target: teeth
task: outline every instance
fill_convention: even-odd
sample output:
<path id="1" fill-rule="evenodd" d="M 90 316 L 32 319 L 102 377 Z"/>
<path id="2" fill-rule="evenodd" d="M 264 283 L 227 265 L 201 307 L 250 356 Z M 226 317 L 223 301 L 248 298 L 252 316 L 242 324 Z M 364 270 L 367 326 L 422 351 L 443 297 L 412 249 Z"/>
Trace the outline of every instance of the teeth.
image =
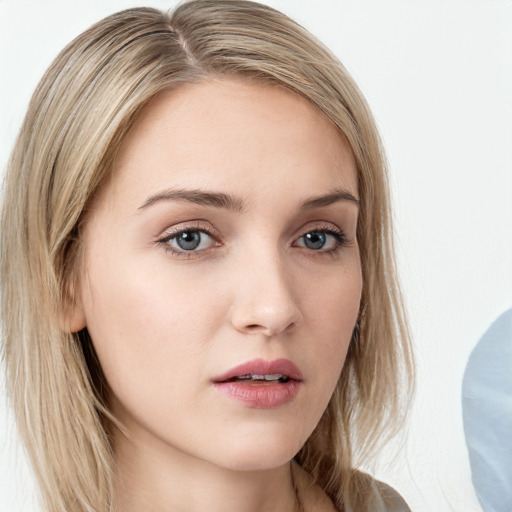
<path id="1" fill-rule="evenodd" d="M 261 380 L 270 381 L 274 381 L 282 379 L 287 379 L 287 377 L 282 374 L 269 374 L 265 375 L 261 374 L 245 374 L 247 375 L 243 375 L 236 377 L 240 380 L 258 380 L 263 381 Z"/>
<path id="2" fill-rule="evenodd" d="M 278 380 L 284 377 L 282 374 L 271 374 L 269 375 L 265 375 L 265 380 L 269 381 Z"/>

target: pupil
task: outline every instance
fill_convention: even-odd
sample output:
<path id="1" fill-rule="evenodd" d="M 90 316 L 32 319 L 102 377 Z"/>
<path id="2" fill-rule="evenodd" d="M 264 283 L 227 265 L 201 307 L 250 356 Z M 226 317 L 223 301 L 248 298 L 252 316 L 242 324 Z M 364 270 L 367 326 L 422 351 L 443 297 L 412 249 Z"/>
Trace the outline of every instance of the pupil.
<path id="1" fill-rule="evenodd" d="M 187 231 L 182 233 L 178 236 L 176 241 L 179 247 L 184 250 L 192 250 L 196 249 L 199 245 L 201 241 L 201 237 L 199 232 Z"/>
<path id="2" fill-rule="evenodd" d="M 325 233 L 317 232 L 312 232 L 305 235 L 305 246 L 311 249 L 321 249 L 325 245 L 326 241 L 326 237 Z"/>

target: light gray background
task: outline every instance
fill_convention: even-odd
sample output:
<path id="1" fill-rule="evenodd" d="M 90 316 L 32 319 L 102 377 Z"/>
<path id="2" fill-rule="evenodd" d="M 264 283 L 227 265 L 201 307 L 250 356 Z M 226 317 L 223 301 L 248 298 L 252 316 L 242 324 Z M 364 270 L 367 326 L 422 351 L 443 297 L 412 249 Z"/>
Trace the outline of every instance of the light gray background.
<path id="1" fill-rule="evenodd" d="M 505 0 L 267 0 L 271 4 L 298 20 L 335 51 L 360 85 L 374 111 L 388 151 L 395 204 L 399 256 L 418 361 L 418 387 L 407 435 L 398 444 L 399 456 L 386 453 L 375 464 L 375 474 L 398 488 L 415 512 L 481 511 L 471 485 L 467 453 L 463 436 L 461 406 L 461 380 L 470 351 L 495 318 L 512 304 L 512 1 Z M 147 4 L 164 9 L 174 6 L 174 1 L 89 0 L 85 2 L 65 0 L 0 0 L 0 166 L 2 170 L 34 87 L 51 60 L 68 41 L 98 19 L 119 9 Z M 35 490 L 4 399 L 0 393 L 0 512 L 35 512 Z"/>

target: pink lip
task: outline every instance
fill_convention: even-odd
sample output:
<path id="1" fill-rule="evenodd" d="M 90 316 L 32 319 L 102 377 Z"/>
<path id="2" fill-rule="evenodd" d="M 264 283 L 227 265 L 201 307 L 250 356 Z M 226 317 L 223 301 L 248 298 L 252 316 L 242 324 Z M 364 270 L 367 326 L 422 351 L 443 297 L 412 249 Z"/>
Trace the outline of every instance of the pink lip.
<path id="1" fill-rule="evenodd" d="M 278 359 L 270 361 L 260 359 L 256 359 L 245 363 L 244 363 L 233 368 L 221 375 L 212 379 L 216 383 L 222 382 L 233 378 L 239 376 L 250 374 L 282 374 L 287 376 L 291 379 L 299 381 L 303 380 L 302 374 L 297 366 L 287 359 Z"/>
<path id="2" fill-rule="evenodd" d="M 283 359 L 268 361 L 261 359 L 256 359 L 239 365 L 212 379 L 213 384 L 217 391 L 230 398 L 241 402 L 245 405 L 252 408 L 267 409 L 279 407 L 293 400 L 299 392 L 301 387 L 303 378 L 300 369 L 289 360 Z M 265 382 L 256 382 L 234 381 L 230 379 L 249 374 L 267 375 L 278 374 L 286 375 L 290 379 L 285 383 L 277 381 Z"/>

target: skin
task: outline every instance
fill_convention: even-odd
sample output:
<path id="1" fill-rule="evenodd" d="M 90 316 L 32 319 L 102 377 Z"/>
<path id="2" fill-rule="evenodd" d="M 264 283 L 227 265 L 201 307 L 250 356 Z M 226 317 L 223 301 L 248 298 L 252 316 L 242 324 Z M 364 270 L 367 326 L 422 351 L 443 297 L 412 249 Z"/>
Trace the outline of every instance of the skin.
<path id="1" fill-rule="evenodd" d="M 289 463 L 316 426 L 336 386 L 358 314 L 362 284 L 359 251 L 356 236 L 358 205 L 347 196 L 357 197 L 356 165 L 350 148 L 329 120 L 305 99 L 280 87 L 232 79 L 214 79 L 161 93 L 145 107 L 121 147 L 110 179 L 104 184 L 92 204 L 84 230 L 85 252 L 77 303 L 70 322 L 74 331 L 87 326 L 111 391 L 112 410 L 126 427 L 128 437 L 117 432 L 114 439 L 120 511 L 291 511 L 295 500 Z M 273 409 L 255 409 L 218 393 L 210 380 L 239 364 L 255 359 L 288 358 L 300 368 L 304 378 L 298 396 L 291 402 Z M 195 189 L 234 196 L 230 208 L 161 196 L 170 191 Z M 306 510 L 334 510 L 320 489 L 313 490 L 298 465 L 293 471 Z M 201 245 L 193 251 L 180 250 L 176 236 L 179 231 L 211 231 L 211 236 L 200 233 Z M 325 245 L 319 249 L 306 246 L 306 233 L 325 233 Z M 343 232 L 342 245 L 328 231 Z M 323 204 L 309 201 L 320 196 L 330 196 Z M 345 191 L 334 200 L 332 191 Z"/>

